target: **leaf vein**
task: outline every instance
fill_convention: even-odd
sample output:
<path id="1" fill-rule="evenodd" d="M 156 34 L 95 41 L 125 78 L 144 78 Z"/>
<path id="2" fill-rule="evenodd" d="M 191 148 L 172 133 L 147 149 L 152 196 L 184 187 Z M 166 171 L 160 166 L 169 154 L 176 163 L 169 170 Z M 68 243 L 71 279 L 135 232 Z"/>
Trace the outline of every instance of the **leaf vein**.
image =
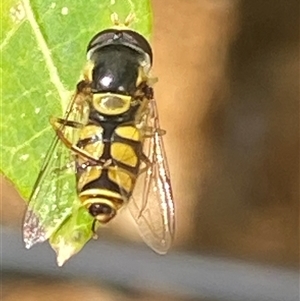
<path id="1" fill-rule="evenodd" d="M 50 79 L 57 91 L 60 97 L 62 107 L 64 113 L 68 104 L 67 104 L 69 92 L 64 86 L 61 80 L 57 69 L 55 65 L 49 48 L 41 31 L 33 13 L 29 0 L 23 0 L 23 4 L 27 19 L 31 26 L 37 42 L 38 46 L 44 57 L 47 68 L 49 72 Z"/>
<path id="2" fill-rule="evenodd" d="M 7 151 L 11 152 L 12 157 L 13 156 L 19 151 L 23 148 L 30 145 L 31 142 L 36 139 L 43 135 L 46 132 L 51 129 L 51 126 L 49 126 L 47 127 L 41 131 L 34 135 L 29 139 L 22 144 L 21 144 L 16 147 L 9 147 L 2 145 L 2 149 L 6 150 Z"/>
<path id="3" fill-rule="evenodd" d="M 9 42 L 12 37 L 17 31 L 20 27 L 21 24 L 23 24 L 23 21 L 16 25 L 18 26 L 13 27 L 7 34 L 5 38 L 1 44 L 0 47 L 0 51 L 2 51 L 3 50 L 5 46 L 7 46 Z"/>

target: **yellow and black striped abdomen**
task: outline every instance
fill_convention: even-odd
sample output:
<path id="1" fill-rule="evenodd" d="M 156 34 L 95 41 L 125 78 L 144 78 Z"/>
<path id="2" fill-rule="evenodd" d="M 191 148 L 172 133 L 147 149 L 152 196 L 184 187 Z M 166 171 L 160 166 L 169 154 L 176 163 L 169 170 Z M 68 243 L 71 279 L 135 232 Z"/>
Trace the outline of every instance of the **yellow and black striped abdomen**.
<path id="1" fill-rule="evenodd" d="M 112 201 L 117 201 L 120 205 L 129 198 L 132 193 L 136 179 L 138 175 L 142 150 L 142 144 L 140 132 L 133 124 L 123 124 L 114 126 L 104 123 L 100 125 L 89 124 L 82 129 L 79 141 L 77 146 L 89 154 L 94 158 L 98 158 L 99 162 L 94 161 L 78 156 L 77 161 L 77 189 L 82 202 L 92 198 L 106 198 Z"/>

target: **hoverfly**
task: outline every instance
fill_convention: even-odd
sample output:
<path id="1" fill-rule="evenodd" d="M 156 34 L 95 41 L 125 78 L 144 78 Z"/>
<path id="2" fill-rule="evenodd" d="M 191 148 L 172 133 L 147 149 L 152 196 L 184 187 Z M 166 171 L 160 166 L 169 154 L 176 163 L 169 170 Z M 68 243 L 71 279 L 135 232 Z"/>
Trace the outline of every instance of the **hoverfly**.
<path id="1" fill-rule="evenodd" d="M 174 233 L 174 206 L 169 173 L 162 136 L 165 132 L 160 128 L 157 109 L 152 87 L 154 80 L 150 76 L 153 55 L 150 45 L 142 35 L 128 28 L 128 20 L 122 25 L 114 18 L 114 26 L 98 33 L 92 38 L 87 47 L 87 64 L 83 74 L 83 79 L 77 85 L 77 89 L 71 100 L 64 118 L 51 118 L 51 122 L 56 134 L 47 154 L 30 198 L 24 222 L 24 241 L 28 249 L 35 243 L 45 241 L 57 230 L 60 221 L 72 213 L 72 209 L 64 207 L 64 198 L 69 197 L 70 184 L 66 181 L 70 176 L 74 184 L 74 201 L 84 207 L 94 219 L 93 232 L 97 224 L 106 224 L 115 217 L 120 209 L 126 206 L 137 224 L 143 239 L 156 253 L 165 254 L 170 247 Z"/>

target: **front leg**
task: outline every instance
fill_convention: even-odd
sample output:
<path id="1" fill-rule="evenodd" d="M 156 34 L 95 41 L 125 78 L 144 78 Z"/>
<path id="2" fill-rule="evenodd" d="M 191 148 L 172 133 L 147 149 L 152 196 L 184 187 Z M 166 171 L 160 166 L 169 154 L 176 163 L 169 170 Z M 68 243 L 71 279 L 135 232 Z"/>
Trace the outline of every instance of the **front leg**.
<path id="1" fill-rule="evenodd" d="M 63 131 L 62 125 L 65 125 L 73 127 L 82 126 L 80 123 L 66 120 L 54 117 L 50 118 L 50 123 L 59 138 L 65 145 L 68 148 L 78 155 L 89 160 L 98 164 L 100 163 L 98 158 L 93 157 L 93 156 L 84 150 L 79 148 L 78 146 L 74 144 L 68 139 L 66 137 Z"/>

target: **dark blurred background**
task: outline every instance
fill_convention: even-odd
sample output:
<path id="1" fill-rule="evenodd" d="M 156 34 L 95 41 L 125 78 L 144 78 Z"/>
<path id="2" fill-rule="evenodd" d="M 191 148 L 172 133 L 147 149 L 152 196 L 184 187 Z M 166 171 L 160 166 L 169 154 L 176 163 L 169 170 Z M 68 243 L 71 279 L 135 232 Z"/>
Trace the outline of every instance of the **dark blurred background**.
<path id="1" fill-rule="evenodd" d="M 154 29 L 153 42 L 155 63 L 153 73 L 159 77 L 156 93 L 162 127 L 167 130 L 165 141 L 173 183 L 177 214 L 177 234 L 173 250 L 192 253 L 196 256 L 210 255 L 241 259 L 245 262 L 294 269 L 298 267 L 299 255 L 299 87 L 299 0 L 293 0 L 204 0 L 200 1 L 178 0 L 154 1 Z M 3 289 L 3 300 L 123 300 L 182 300 L 179 296 L 157 294 L 153 291 L 144 292 L 136 290 L 134 296 L 111 287 L 99 287 L 99 283 L 82 282 L 76 284 L 77 290 L 73 291 L 75 280 L 60 281 L 58 285 L 55 279 L 41 278 L 28 274 L 22 284 L 21 294 L 12 289 L 24 276 L 15 271 L 8 274 Z M 25 205 L 8 184 L 4 183 L 2 201 L 2 224 L 20 231 Z M 106 240 L 138 240 L 135 228 L 128 226 L 128 220 L 124 218 L 103 233 Z"/>
<path id="2" fill-rule="evenodd" d="M 165 10 L 161 8 L 159 1 L 155 1 L 156 25 L 154 35 L 154 43 L 156 55 L 156 72 L 160 78 L 157 91 L 163 125 L 168 131 L 167 146 L 174 183 L 178 217 L 178 242 L 180 246 L 210 252 L 219 252 L 249 259 L 289 265 L 298 264 L 298 257 L 299 145 L 299 1 L 266 0 L 262 1 L 173 1 L 164 3 Z"/>

